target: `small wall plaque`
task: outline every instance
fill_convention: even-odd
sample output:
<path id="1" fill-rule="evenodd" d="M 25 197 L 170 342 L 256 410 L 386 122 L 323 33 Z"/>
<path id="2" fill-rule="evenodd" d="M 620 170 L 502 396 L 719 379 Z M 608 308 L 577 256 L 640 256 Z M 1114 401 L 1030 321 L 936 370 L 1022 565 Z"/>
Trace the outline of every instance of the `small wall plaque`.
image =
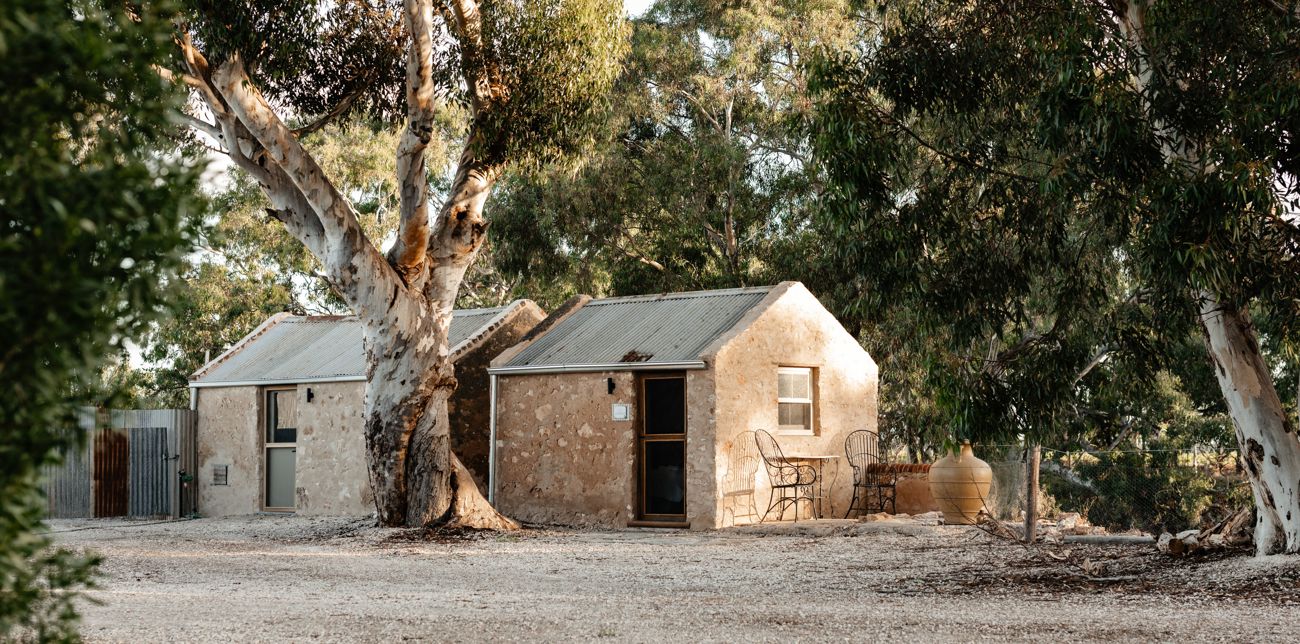
<path id="1" fill-rule="evenodd" d="M 615 421 L 627 421 L 631 420 L 631 404 L 616 403 L 611 405 L 611 419 Z"/>
<path id="2" fill-rule="evenodd" d="M 212 484 L 215 486 L 228 486 L 228 465 L 214 465 L 212 472 Z"/>

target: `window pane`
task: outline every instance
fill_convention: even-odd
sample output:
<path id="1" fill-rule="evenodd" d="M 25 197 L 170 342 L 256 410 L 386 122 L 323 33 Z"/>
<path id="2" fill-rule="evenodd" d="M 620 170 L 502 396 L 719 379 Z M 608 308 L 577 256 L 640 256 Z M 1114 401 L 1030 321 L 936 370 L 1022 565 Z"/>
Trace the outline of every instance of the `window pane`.
<path id="1" fill-rule="evenodd" d="M 654 378 L 644 380 L 645 400 L 641 401 L 644 406 L 644 434 L 685 434 L 685 378 Z"/>
<path id="2" fill-rule="evenodd" d="M 802 372 L 778 372 L 778 397 L 783 398 L 793 398 L 808 399 L 811 397 L 810 392 L 810 374 L 807 370 Z"/>
<path id="3" fill-rule="evenodd" d="M 794 374 L 784 373 L 778 373 L 778 397 L 783 398 L 790 398 L 794 397 L 794 382 L 795 378 Z"/>
<path id="4" fill-rule="evenodd" d="M 810 429 L 811 403 L 779 403 L 779 425 L 787 428 L 794 427 Z"/>
<path id="5" fill-rule="evenodd" d="M 292 390 L 267 391 L 267 443 L 291 443 L 296 442 L 296 391 Z"/>
<path id="6" fill-rule="evenodd" d="M 645 472 L 644 513 L 654 515 L 680 515 L 684 513 L 685 474 L 684 469 L 684 441 L 678 440 L 645 441 L 644 446 Z"/>

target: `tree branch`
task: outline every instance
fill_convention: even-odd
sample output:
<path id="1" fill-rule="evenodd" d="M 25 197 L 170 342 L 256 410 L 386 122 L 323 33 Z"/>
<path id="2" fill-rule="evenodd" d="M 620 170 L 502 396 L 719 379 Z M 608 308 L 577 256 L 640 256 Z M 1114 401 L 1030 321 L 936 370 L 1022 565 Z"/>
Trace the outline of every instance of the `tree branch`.
<path id="1" fill-rule="evenodd" d="M 423 266 L 429 238 L 428 184 L 425 153 L 433 133 L 435 110 L 435 88 L 433 80 L 432 8 L 430 0 L 406 0 L 404 6 L 405 20 L 410 36 L 406 71 L 407 125 L 403 132 L 397 151 L 397 176 L 399 184 L 400 215 L 397 239 L 387 258 L 404 282 L 411 284 L 424 275 Z"/>
<path id="2" fill-rule="evenodd" d="M 184 124 L 207 135 L 217 141 L 223 141 L 223 134 L 220 126 L 216 123 L 210 123 L 192 115 L 182 112 L 179 116 Z"/>
<path id="3" fill-rule="evenodd" d="M 350 110 L 352 106 L 364 91 L 364 83 L 362 85 L 345 95 L 334 107 L 314 121 L 292 130 L 294 134 L 298 139 L 320 130 Z"/>
<path id="4" fill-rule="evenodd" d="M 323 237 L 314 250 L 332 284 L 358 315 L 369 323 L 378 323 L 385 319 L 404 286 L 361 229 L 352 207 L 325 176 L 323 171 L 288 128 L 251 84 L 240 57 L 236 54 L 215 69 L 212 76 L 215 85 L 235 116 L 262 148 L 258 161 L 272 175 L 268 185 L 268 196 L 278 180 L 287 179 L 297 191 L 305 204 L 294 199 L 288 201 L 307 206 L 315 213 Z M 283 176 L 268 168 L 274 165 Z"/>
<path id="5" fill-rule="evenodd" d="M 487 59 L 482 34 L 481 16 L 478 3 L 474 0 L 450 0 L 451 13 L 454 19 L 455 33 L 459 41 L 462 55 L 462 72 L 471 96 L 471 107 L 475 116 L 487 109 L 496 98 L 496 94 L 503 90 Z"/>

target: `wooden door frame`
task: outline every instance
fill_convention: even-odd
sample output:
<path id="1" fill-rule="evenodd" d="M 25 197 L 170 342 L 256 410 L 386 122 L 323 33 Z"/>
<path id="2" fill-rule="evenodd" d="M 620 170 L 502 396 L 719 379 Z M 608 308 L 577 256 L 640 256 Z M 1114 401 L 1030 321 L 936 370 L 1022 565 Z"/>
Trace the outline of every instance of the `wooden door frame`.
<path id="1" fill-rule="evenodd" d="M 281 513 L 291 513 L 296 512 L 296 505 L 287 507 L 271 506 L 267 504 L 270 482 L 269 449 L 278 448 L 293 448 L 295 457 L 294 467 L 295 481 L 297 468 L 296 455 L 296 450 L 298 443 L 296 439 L 297 421 L 295 417 L 295 443 L 269 443 L 270 428 L 268 426 L 268 400 L 270 392 L 283 391 L 293 391 L 296 398 L 298 385 L 267 385 L 259 388 L 258 420 L 261 466 L 261 473 L 259 501 L 260 510 L 264 512 Z M 295 416 L 297 408 L 295 399 Z"/>
<path id="2" fill-rule="evenodd" d="M 689 483 L 687 473 L 687 438 L 689 434 L 689 397 L 687 389 L 687 375 L 685 371 L 639 372 L 636 379 L 637 409 L 636 432 L 634 447 L 637 477 L 635 495 L 636 519 L 629 525 L 652 527 L 689 527 L 688 514 L 688 495 Z M 645 416 L 648 405 L 645 390 L 645 381 L 676 379 L 682 380 L 683 434 L 656 434 L 649 442 L 681 441 L 683 453 L 682 491 L 683 495 L 683 512 L 679 515 L 648 514 L 645 512 L 646 488 L 645 447 L 648 438 L 645 432 Z"/>

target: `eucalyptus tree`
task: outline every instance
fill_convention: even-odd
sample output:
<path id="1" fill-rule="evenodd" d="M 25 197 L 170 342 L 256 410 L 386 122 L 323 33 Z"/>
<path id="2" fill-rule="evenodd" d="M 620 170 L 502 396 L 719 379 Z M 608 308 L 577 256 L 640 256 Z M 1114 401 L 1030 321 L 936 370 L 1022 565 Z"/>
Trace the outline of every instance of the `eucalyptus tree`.
<path id="1" fill-rule="evenodd" d="M 170 71 L 188 85 L 199 108 L 187 121 L 255 180 L 271 205 L 267 212 L 316 257 L 331 287 L 363 321 L 367 364 L 364 428 L 370 477 L 379 519 L 385 525 L 428 525 L 443 521 L 478 527 L 511 527 L 513 523 L 490 508 L 449 446 L 447 399 L 457 383 L 448 356 L 447 331 L 462 279 L 481 248 L 488 225 L 482 210 L 502 172 L 509 166 L 540 166 L 574 152 L 586 142 L 588 116 L 599 109 L 618 70 L 626 43 L 620 4 L 611 0 L 538 0 L 503 2 L 408 0 L 401 4 L 358 0 L 337 2 L 251 0 L 237 5 L 197 0 L 179 19 L 177 65 Z M 354 206 L 299 138 L 337 117 L 358 112 L 405 122 L 394 153 L 399 210 L 394 244 L 385 254 L 361 226 Z M 429 172 L 427 153 L 439 113 L 452 105 L 465 110 L 466 135 L 445 200 L 431 207 Z"/>
<path id="2" fill-rule="evenodd" d="M 817 188 L 806 132 L 799 126 L 808 111 L 805 61 L 822 48 L 843 48 L 853 41 L 857 28 L 845 0 L 782 0 L 754 4 L 709 0 L 660 0 L 633 22 L 631 53 L 615 91 L 619 99 L 606 116 L 606 141 L 578 173 L 562 169 L 535 175 L 512 175 L 504 184 L 503 198 L 492 207 L 494 247 L 502 270 L 523 276 L 531 291 L 562 298 L 575 292 L 631 293 L 728 287 L 778 280 L 787 274 L 779 264 L 796 232 L 806 225 Z"/>
<path id="3" fill-rule="evenodd" d="M 924 0 L 893 4 L 870 17 L 885 33 L 850 56 L 832 57 L 819 69 L 818 149 L 825 155 L 829 182 L 825 224 L 838 242 L 832 260 L 865 276 L 863 283 L 845 285 L 846 297 L 867 310 L 904 302 L 951 336 L 945 356 L 958 356 L 972 377 L 949 384 L 945 410 L 960 426 L 989 421 L 1038 432 L 1090 395 L 1088 375 L 1115 362 L 1146 370 L 1165 365 L 1189 332 L 1199 326 L 1259 509 L 1255 540 L 1259 552 L 1300 552 L 1300 443 L 1273 378 L 1284 365 L 1270 364 L 1250 312 L 1265 316 L 1274 348 L 1293 342 L 1300 287 L 1293 278 L 1298 264 L 1296 127 L 1300 92 L 1300 20 L 1295 3 L 1258 2 L 1080 1 L 1056 3 Z"/>
<path id="4" fill-rule="evenodd" d="M 181 102 L 175 89 L 159 82 L 153 67 L 168 60 L 170 26 L 161 11 L 129 11 L 121 4 L 71 0 L 24 0 L 0 4 L 0 112 L 0 280 L 0 456 L 0 641 L 74 641 L 78 591 L 92 579 L 96 556 L 55 547 L 41 525 L 47 510 L 37 482 L 41 467 L 57 461 L 60 452 L 79 445 L 77 405 L 103 404 L 99 372 L 122 351 L 122 339 L 137 336 L 165 304 L 159 281 L 175 273 L 190 242 L 187 214 L 195 213 L 195 175 L 180 155 L 164 153 L 171 115 Z"/>

